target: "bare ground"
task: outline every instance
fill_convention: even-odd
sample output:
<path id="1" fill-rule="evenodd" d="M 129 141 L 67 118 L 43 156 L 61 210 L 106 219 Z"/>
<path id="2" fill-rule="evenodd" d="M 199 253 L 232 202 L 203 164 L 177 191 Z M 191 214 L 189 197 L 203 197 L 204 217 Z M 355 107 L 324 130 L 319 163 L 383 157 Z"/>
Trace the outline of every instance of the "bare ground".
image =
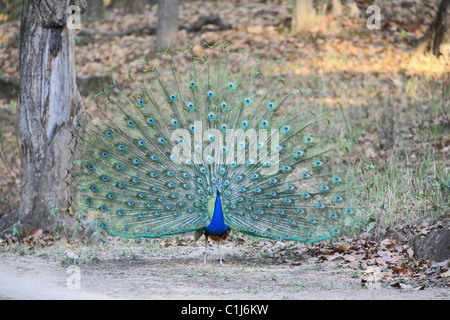
<path id="1" fill-rule="evenodd" d="M 362 286 L 360 278 L 354 270 L 335 262 L 318 262 L 317 258 L 305 256 L 297 261 L 276 259 L 250 245 L 236 245 L 231 241 L 222 247 L 225 266 L 219 268 L 217 247 L 210 248 L 208 262 L 205 267 L 202 263 L 204 248 L 200 242 L 183 246 L 172 246 L 165 248 L 153 243 L 129 244 L 114 244 L 77 247 L 61 244 L 34 249 L 20 247 L 0 252 L 0 299 L 222 299 L 346 299 L 371 300 L 375 299 L 404 300 L 449 300 L 450 293 L 447 287 L 426 287 L 422 290 L 392 288 L 388 283 L 375 283 L 376 289 Z M 75 280 L 79 274 L 79 289 Z"/>

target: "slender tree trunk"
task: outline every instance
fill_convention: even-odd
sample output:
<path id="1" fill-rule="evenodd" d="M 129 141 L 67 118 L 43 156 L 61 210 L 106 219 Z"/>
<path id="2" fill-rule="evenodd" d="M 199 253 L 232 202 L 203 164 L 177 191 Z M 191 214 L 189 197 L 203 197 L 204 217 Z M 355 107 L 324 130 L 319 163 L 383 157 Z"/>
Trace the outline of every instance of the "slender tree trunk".
<path id="1" fill-rule="evenodd" d="M 122 8 L 125 15 L 126 14 L 136 14 L 143 13 L 143 12 L 145 8 L 146 4 L 153 5 L 158 3 L 158 0 L 111 0 L 108 5 L 107 7 L 108 9 L 117 8 Z"/>
<path id="2" fill-rule="evenodd" d="M 297 32 L 305 30 L 309 28 L 314 24 L 316 17 L 316 11 L 313 5 L 313 0 L 294 0 L 294 5 L 291 29 L 292 32 Z"/>
<path id="3" fill-rule="evenodd" d="M 429 52 L 436 56 L 440 55 L 439 47 L 444 37 L 446 28 L 447 18 L 447 11 L 449 7 L 450 0 L 441 0 L 435 19 L 428 29 L 424 36 L 421 38 L 415 48 L 416 52 L 424 53 Z"/>
<path id="4" fill-rule="evenodd" d="M 24 230 L 32 228 L 48 230 L 56 224 L 64 228 L 68 215 L 62 212 L 68 203 L 68 197 L 65 179 L 72 162 L 69 146 L 71 133 L 82 120 L 84 111 L 76 83 L 74 47 L 74 31 L 66 27 L 68 5 L 78 5 L 82 13 L 86 8 L 86 0 L 24 0 L 23 6 L 20 35 L 20 65 L 21 69 L 19 130 L 21 142 L 21 154 L 23 175 L 21 195 L 21 201 L 17 210 L 0 220 L 0 234 L 11 231 L 13 224 L 19 220 Z"/>
<path id="5" fill-rule="evenodd" d="M 156 48 L 163 48 L 176 43 L 178 39 L 178 35 L 179 23 L 178 18 L 179 8 L 179 0 L 159 0 L 158 7 L 158 22 L 156 42 Z"/>
<path id="6" fill-rule="evenodd" d="M 343 8 L 342 4 L 340 0 L 332 0 L 332 15 L 336 17 L 341 17 L 343 13 Z"/>
<path id="7" fill-rule="evenodd" d="M 89 0 L 89 6 L 86 11 L 84 15 L 85 19 L 89 21 L 97 21 L 102 19 L 104 15 L 104 5 L 103 0 Z"/>

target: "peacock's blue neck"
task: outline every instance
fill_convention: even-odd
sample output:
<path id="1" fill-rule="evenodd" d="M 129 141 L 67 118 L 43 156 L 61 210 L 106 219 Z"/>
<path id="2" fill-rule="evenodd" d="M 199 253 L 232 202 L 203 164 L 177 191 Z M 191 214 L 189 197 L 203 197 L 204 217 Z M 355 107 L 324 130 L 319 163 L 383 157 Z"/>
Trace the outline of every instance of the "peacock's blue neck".
<path id="1" fill-rule="evenodd" d="M 228 226 L 224 224 L 224 220 L 222 206 L 220 196 L 220 194 L 217 190 L 217 196 L 215 202 L 214 211 L 213 216 L 210 223 L 206 228 L 206 232 L 208 235 L 212 235 L 221 236 L 228 230 Z"/>

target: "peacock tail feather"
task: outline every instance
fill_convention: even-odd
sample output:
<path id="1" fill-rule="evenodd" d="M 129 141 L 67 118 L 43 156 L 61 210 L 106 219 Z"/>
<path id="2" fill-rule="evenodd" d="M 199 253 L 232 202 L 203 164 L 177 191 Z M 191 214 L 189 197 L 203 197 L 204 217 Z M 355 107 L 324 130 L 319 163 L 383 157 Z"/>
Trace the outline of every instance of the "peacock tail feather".
<path id="1" fill-rule="evenodd" d="M 78 212 L 90 212 L 103 230 L 114 235 L 131 238 L 145 237 L 156 238 L 205 229 L 212 222 L 217 191 L 220 195 L 224 223 L 232 230 L 264 238 L 310 242 L 331 238 L 355 224 L 357 212 L 352 195 L 356 184 L 346 179 L 340 157 L 348 144 L 342 134 L 328 134 L 329 116 L 308 108 L 308 95 L 280 77 L 270 80 L 260 72 L 261 60 L 242 50 L 230 51 L 229 45 L 197 43 L 181 51 L 171 50 L 148 57 L 140 66 L 141 70 L 131 74 L 123 81 L 103 89 L 98 95 L 105 100 L 100 117 L 89 117 L 87 129 L 80 128 L 74 135 L 79 141 L 77 166 L 71 174 L 77 191 L 73 202 Z"/>

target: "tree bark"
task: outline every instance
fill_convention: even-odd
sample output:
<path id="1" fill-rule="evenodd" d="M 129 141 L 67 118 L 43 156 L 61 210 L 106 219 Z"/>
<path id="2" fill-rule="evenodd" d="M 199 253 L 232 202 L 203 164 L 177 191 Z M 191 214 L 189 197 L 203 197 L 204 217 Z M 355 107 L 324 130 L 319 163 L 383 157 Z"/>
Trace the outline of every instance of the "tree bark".
<path id="1" fill-rule="evenodd" d="M 316 16 L 316 11 L 313 5 L 313 0 L 294 0 L 294 6 L 292 22 L 291 29 L 292 32 L 297 32 L 305 30 L 309 28 L 314 24 Z"/>
<path id="2" fill-rule="evenodd" d="M 164 48 L 168 46 L 176 43 L 178 39 L 178 33 L 179 23 L 178 18 L 179 8 L 179 0 L 159 0 L 158 7 L 158 21 L 156 43 L 156 48 Z"/>
<path id="3" fill-rule="evenodd" d="M 439 48 L 442 41 L 444 37 L 446 28 L 447 13 L 448 7 L 449 9 L 450 0 L 441 0 L 435 19 L 428 29 L 424 36 L 419 40 L 414 51 L 424 53 L 431 53 L 438 57 L 440 54 Z"/>
<path id="4" fill-rule="evenodd" d="M 74 32 L 66 26 L 68 5 L 78 5 L 83 13 L 87 6 L 85 0 L 44 0 L 40 1 L 24 0 L 23 5 L 20 35 L 20 65 L 21 69 L 20 90 L 20 112 L 19 127 L 23 176 L 21 194 L 21 201 L 17 210 L 0 220 L 0 234 L 11 231 L 14 224 L 19 221 L 24 230 L 32 228 L 50 230 L 56 223 L 61 228 L 68 227 L 65 223 L 69 215 L 62 210 L 68 206 L 68 190 L 65 179 L 73 161 L 69 147 L 71 132 L 82 122 L 84 111 L 76 83 L 74 47 Z"/>

